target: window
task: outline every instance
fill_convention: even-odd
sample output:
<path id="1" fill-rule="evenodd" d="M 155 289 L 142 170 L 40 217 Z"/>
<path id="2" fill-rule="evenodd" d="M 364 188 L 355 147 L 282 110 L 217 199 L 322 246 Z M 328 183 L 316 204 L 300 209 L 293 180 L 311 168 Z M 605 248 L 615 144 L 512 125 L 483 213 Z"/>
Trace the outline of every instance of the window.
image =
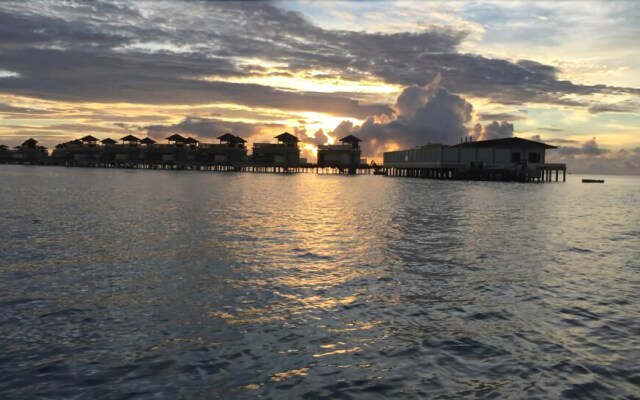
<path id="1" fill-rule="evenodd" d="M 528 161 L 531 163 L 540 163 L 541 157 L 540 158 L 540 153 L 529 153 L 528 156 Z"/>
<path id="2" fill-rule="evenodd" d="M 511 162 L 520 162 L 521 158 L 521 156 L 520 152 L 512 152 L 511 155 Z"/>

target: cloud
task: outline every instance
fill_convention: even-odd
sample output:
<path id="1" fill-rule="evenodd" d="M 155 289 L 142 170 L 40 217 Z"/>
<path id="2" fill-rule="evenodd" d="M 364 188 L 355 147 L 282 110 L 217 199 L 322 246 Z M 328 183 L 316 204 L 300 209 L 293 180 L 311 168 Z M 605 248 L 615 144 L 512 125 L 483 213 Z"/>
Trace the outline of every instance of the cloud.
<path id="1" fill-rule="evenodd" d="M 514 129 L 514 125 L 506 121 L 498 122 L 499 121 L 494 121 L 489 124 L 485 125 L 480 136 L 476 140 L 489 140 L 503 138 L 508 138 L 513 136 Z"/>
<path id="2" fill-rule="evenodd" d="M 302 143 L 307 143 L 312 144 L 315 146 L 323 145 L 328 143 L 331 137 L 326 133 L 325 133 L 323 129 L 319 129 L 312 134 L 309 134 L 306 129 L 307 128 L 301 127 L 294 127 L 294 135 L 300 139 Z"/>
<path id="3" fill-rule="evenodd" d="M 453 94 L 443 87 L 439 87 L 440 80 L 438 76 L 429 84 L 421 87 L 413 86 L 404 89 L 397 99 L 395 106 L 397 113 L 393 119 L 386 116 L 370 116 L 361 126 L 354 126 L 351 122 L 344 121 L 335 128 L 331 136 L 338 138 L 349 134 L 353 134 L 363 140 L 362 146 L 365 154 L 376 157 L 380 157 L 384 151 L 396 147 L 405 148 L 432 143 L 452 144 L 457 142 L 460 137 L 467 135 L 468 129 L 465 125 L 471 121 L 473 109 L 472 105 L 459 95 Z"/>
<path id="4" fill-rule="evenodd" d="M 253 137 L 262 133 L 263 130 L 279 130 L 286 127 L 279 124 L 252 124 L 248 123 L 196 117 L 187 117 L 178 123 L 166 125 L 162 124 L 156 125 L 150 125 L 139 128 L 153 138 L 161 140 L 168 136 L 175 133 L 196 136 L 201 140 L 209 140 L 214 139 L 228 132 L 246 139 Z"/>
<path id="5" fill-rule="evenodd" d="M 262 65 L 277 64 L 283 73 L 315 73 L 348 79 L 375 78 L 394 84 L 421 87 L 429 82 L 424 78 L 441 72 L 443 81 L 451 92 L 485 98 L 504 104 L 534 102 L 589 107 L 589 102 L 575 100 L 575 95 L 623 93 L 640 96 L 640 89 L 594 85 L 581 85 L 558 79 L 558 68 L 529 60 L 511 61 L 460 52 L 460 46 L 467 35 L 467 31 L 433 26 L 419 32 L 377 33 L 322 29 L 299 13 L 283 10 L 273 3 L 251 2 L 141 2 L 113 3 L 103 2 L 69 3 L 45 2 L 3 3 L 0 21 L 0 68 L 17 72 L 21 77 L 0 79 L 0 91 L 51 100 L 146 103 L 153 104 L 230 102 L 255 107 L 273 106 L 291 110 L 309 110 L 357 117 L 390 112 L 379 105 L 360 104 L 352 101 L 357 96 L 283 91 L 257 85 L 223 82 L 229 78 L 274 73 Z M 602 111 L 602 106 L 593 106 L 593 112 Z"/>
<path id="6" fill-rule="evenodd" d="M 625 101 L 613 104 L 596 104 L 589 107 L 588 110 L 591 114 L 606 112 L 612 112 L 627 113 L 638 112 L 640 109 L 640 104 L 636 101 L 630 100 Z"/>
<path id="7" fill-rule="evenodd" d="M 501 113 L 481 113 L 477 114 L 478 119 L 482 121 L 510 121 L 523 120 L 529 117 L 517 114 L 503 112 Z"/>
<path id="8" fill-rule="evenodd" d="M 600 155 L 610 151 L 607 149 L 600 148 L 597 142 L 595 136 L 591 139 L 581 143 L 580 146 L 559 146 L 557 150 L 558 153 L 564 155 L 572 155 L 570 156 L 585 155 L 591 156 Z"/>

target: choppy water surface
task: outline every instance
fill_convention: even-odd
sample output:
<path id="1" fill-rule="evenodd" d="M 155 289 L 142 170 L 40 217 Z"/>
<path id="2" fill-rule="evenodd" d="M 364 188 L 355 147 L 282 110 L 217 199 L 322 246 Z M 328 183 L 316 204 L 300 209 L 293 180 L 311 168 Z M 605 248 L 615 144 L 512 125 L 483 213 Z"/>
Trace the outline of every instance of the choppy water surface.
<path id="1" fill-rule="evenodd" d="M 638 398 L 640 389 L 640 178 L 607 176 L 605 185 L 583 184 L 571 174 L 565 184 L 527 184 L 437 181 L 402 178 L 107 170 L 1 166 L 0 179 L 0 398 L 154 398 L 374 398 L 459 397 L 542 398 Z"/>

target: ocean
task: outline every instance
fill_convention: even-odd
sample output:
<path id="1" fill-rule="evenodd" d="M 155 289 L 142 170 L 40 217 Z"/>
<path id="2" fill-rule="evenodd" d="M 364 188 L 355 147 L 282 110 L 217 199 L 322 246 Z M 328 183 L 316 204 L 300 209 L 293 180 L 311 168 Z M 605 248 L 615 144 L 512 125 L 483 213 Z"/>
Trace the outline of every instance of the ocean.
<path id="1" fill-rule="evenodd" d="M 0 398 L 144 399 L 287 398 L 323 399 L 428 398 L 640 398 L 640 177 L 606 176 L 604 184 L 583 184 L 579 175 L 567 175 L 567 182 L 538 184 L 448 181 L 368 176 L 94 169 L 3 165 L 0 174 Z"/>

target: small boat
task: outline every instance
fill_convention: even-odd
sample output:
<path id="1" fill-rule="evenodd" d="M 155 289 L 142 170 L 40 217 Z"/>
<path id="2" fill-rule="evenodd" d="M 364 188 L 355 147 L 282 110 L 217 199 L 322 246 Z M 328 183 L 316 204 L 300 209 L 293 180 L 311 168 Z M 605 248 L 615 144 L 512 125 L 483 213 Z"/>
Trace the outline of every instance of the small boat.
<path id="1" fill-rule="evenodd" d="M 590 179 L 582 179 L 582 183 L 604 183 L 604 180 Z"/>

